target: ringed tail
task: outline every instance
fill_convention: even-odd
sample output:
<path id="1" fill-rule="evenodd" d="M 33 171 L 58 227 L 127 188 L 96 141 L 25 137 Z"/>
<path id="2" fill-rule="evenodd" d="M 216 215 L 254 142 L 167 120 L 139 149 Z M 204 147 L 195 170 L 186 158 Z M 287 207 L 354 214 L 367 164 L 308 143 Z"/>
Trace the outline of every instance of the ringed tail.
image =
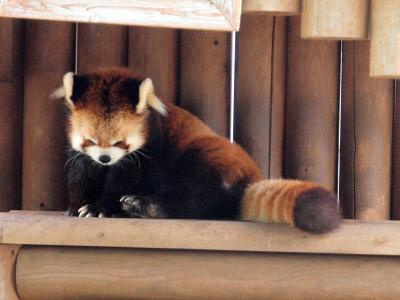
<path id="1" fill-rule="evenodd" d="M 342 219 L 340 210 L 338 206 L 336 195 L 314 182 L 291 180 L 278 179 L 274 180 L 263 180 L 250 185 L 246 190 L 242 201 L 241 212 L 241 220 L 265 222 L 270 223 L 285 223 L 292 224 L 304 231 L 314 233 L 325 233 L 333 230 L 339 227 Z"/>

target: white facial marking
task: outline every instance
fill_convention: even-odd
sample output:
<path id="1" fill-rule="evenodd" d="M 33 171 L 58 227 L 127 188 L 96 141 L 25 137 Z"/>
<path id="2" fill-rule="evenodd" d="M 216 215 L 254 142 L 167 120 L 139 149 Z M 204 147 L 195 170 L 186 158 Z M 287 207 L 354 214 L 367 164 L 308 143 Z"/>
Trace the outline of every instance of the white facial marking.
<path id="1" fill-rule="evenodd" d="M 117 162 L 124 156 L 128 153 L 126 150 L 116 147 L 109 147 L 105 148 L 101 147 L 94 145 L 96 146 L 90 146 L 85 149 L 86 154 L 90 156 L 93 160 L 101 164 L 106 165 L 111 165 L 116 163 Z M 109 156 L 111 160 L 109 162 L 105 163 L 102 162 L 98 159 L 103 155 L 107 155 Z"/>
<path id="2" fill-rule="evenodd" d="M 83 137 L 80 135 L 76 133 L 73 133 L 71 137 L 71 144 L 72 148 L 78 151 L 82 151 L 82 147 L 81 146 L 83 142 Z"/>
<path id="3" fill-rule="evenodd" d="M 127 139 L 127 143 L 129 146 L 129 152 L 132 152 L 136 150 L 141 148 L 144 145 L 145 141 L 143 135 L 143 134 L 138 131 L 135 131 L 128 135 Z"/>

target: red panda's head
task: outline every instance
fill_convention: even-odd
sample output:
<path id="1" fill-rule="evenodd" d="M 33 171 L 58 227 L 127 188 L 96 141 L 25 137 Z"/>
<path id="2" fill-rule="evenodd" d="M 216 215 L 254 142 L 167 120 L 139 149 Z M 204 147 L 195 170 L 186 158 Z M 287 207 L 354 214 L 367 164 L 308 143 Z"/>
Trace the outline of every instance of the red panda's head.
<path id="1" fill-rule="evenodd" d="M 68 119 L 68 136 L 71 147 L 78 151 L 83 152 L 100 164 L 111 165 L 117 162 L 127 154 L 139 149 L 146 143 L 148 128 L 147 118 L 151 109 L 162 115 L 166 115 L 166 108 L 162 101 L 156 97 L 151 79 L 142 79 L 127 70 L 113 69 L 82 75 L 77 75 L 71 72 L 64 75 L 62 87 L 56 93 L 65 96 L 67 106 L 70 111 Z"/>

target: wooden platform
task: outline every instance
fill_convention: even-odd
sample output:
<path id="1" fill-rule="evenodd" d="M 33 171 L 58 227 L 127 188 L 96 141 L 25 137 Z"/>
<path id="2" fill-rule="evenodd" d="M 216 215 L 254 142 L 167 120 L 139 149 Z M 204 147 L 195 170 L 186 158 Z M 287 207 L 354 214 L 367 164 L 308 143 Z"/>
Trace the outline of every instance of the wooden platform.
<path id="1" fill-rule="evenodd" d="M 229 251 L 273 252 L 294 253 L 349 254 L 370 255 L 400 255 L 400 222 L 392 221 L 369 222 L 359 221 L 345 221 L 339 230 L 326 235 L 315 235 L 305 233 L 289 225 L 256 223 L 232 221 L 171 220 L 73 218 L 66 217 L 56 212 L 21 212 L 15 211 L 10 213 L 0 213 L 0 243 L 11 244 L 61 246 L 76 246 L 136 248 L 177 249 Z"/>
<path id="2" fill-rule="evenodd" d="M 368 298 L 397 299 L 400 295 L 400 286 L 396 284 L 400 274 L 400 222 L 391 221 L 375 222 L 345 221 L 337 231 L 326 235 L 307 234 L 288 225 L 216 221 L 117 219 L 78 218 L 65 217 L 59 212 L 12 211 L 0 215 L 0 299 L 23 300 L 83 299 L 88 300 L 143 299 L 322 299 Z"/>

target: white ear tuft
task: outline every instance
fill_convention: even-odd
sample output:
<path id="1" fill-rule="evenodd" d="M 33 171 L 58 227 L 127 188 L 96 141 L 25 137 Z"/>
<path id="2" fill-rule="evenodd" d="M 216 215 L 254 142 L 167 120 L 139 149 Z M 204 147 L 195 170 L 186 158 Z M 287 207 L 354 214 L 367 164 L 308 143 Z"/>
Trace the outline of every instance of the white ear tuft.
<path id="1" fill-rule="evenodd" d="M 65 89 L 64 87 L 60 87 L 53 91 L 53 92 L 49 97 L 52 99 L 57 99 L 62 98 L 66 96 Z"/>
<path id="2" fill-rule="evenodd" d="M 136 107 L 137 113 L 140 114 L 144 112 L 148 106 L 152 107 L 152 108 L 160 113 L 160 114 L 165 116 L 167 113 L 166 107 L 164 103 L 154 94 L 154 87 L 151 79 L 147 78 L 140 84 L 139 89 L 139 101 Z"/>
<path id="3" fill-rule="evenodd" d="M 73 72 L 69 72 L 65 74 L 63 78 L 63 82 L 65 93 L 65 97 L 68 102 L 70 102 L 70 104 L 73 104 L 71 97 L 72 97 L 73 91 L 74 78 L 75 74 Z"/>

